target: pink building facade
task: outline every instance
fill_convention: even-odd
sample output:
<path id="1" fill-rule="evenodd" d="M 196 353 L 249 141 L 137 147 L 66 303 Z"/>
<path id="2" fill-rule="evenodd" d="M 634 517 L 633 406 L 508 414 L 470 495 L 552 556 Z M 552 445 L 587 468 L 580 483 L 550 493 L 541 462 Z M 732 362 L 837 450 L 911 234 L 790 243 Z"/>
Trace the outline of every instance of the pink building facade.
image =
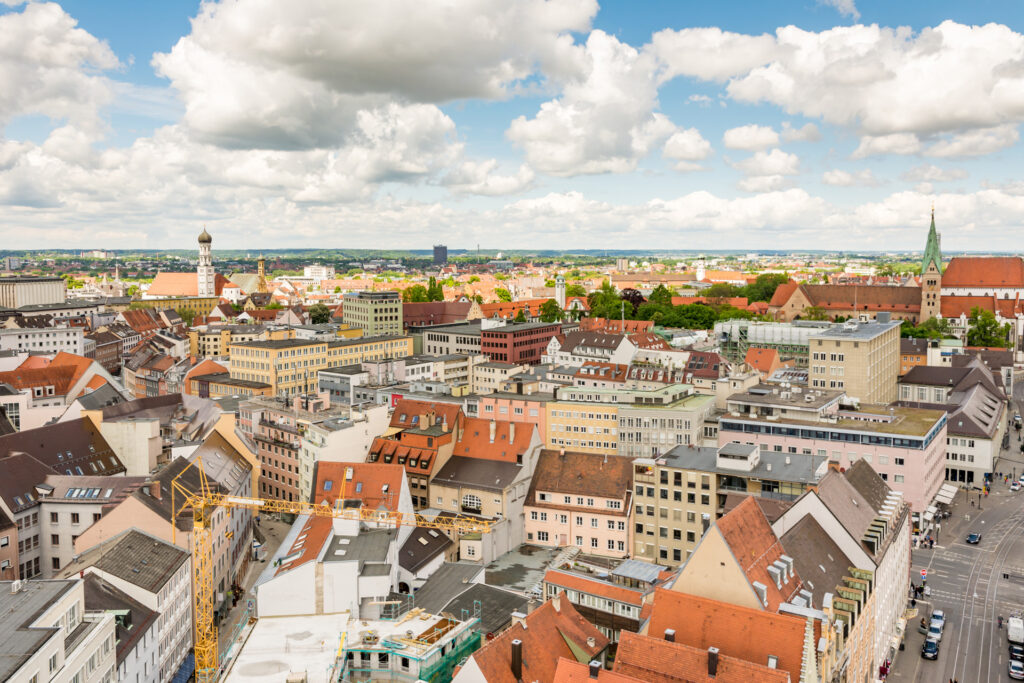
<path id="1" fill-rule="evenodd" d="M 845 470 L 858 460 L 864 460 L 885 480 L 891 489 L 901 492 L 914 511 L 922 512 L 931 504 L 944 480 L 946 460 L 946 413 L 942 411 L 894 407 L 876 415 L 868 412 L 834 411 L 834 418 L 815 422 L 780 419 L 769 420 L 762 416 L 727 414 L 719 422 L 719 445 L 734 442 L 760 445 L 761 450 L 792 454 L 794 458 L 804 455 L 825 456 Z"/>
<path id="2" fill-rule="evenodd" d="M 545 449 L 541 453 L 524 506 L 524 524 L 527 543 L 552 547 L 575 546 L 587 554 L 615 558 L 627 558 L 632 546 L 632 529 L 630 515 L 632 496 L 632 459 L 585 453 L 568 453 Z"/>
<path id="3" fill-rule="evenodd" d="M 521 397 L 511 394 L 491 394 L 480 396 L 478 404 L 478 416 L 482 418 L 532 424 L 537 426 L 539 435 L 543 438 L 546 433 L 546 415 L 545 402 L 528 396 Z"/>

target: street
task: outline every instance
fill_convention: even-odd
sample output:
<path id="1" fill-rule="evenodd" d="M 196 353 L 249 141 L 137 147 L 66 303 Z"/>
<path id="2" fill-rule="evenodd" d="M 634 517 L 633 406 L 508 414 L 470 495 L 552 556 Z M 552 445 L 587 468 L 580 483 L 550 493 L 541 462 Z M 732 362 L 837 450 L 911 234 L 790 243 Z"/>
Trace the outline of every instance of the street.
<path id="1" fill-rule="evenodd" d="M 921 570 L 926 570 L 930 596 L 917 602 L 917 615 L 908 620 L 905 645 L 889 675 L 887 681 L 941 683 L 953 680 L 963 683 L 983 683 L 1008 680 L 1008 648 L 1005 621 L 1011 613 L 1024 610 L 1024 492 L 1011 492 L 1001 478 L 997 478 L 988 497 L 980 497 L 977 491 L 959 492 L 952 505 L 950 518 L 942 522 L 934 549 L 917 548 L 912 551 L 912 583 L 921 584 Z M 917 630 L 921 617 L 927 619 L 935 608 L 946 613 L 946 626 L 942 635 L 937 661 L 920 657 L 925 636 Z M 996 470 L 1020 476 L 1024 469 L 1016 430 L 1010 428 L 1010 447 L 1002 452 Z M 1015 382 L 1014 399 L 1008 412 L 1011 418 L 1024 393 L 1024 382 Z M 969 533 L 982 533 L 982 540 L 977 546 L 964 542 Z M 1005 622 L 1002 629 L 997 625 L 1000 615 Z"/>

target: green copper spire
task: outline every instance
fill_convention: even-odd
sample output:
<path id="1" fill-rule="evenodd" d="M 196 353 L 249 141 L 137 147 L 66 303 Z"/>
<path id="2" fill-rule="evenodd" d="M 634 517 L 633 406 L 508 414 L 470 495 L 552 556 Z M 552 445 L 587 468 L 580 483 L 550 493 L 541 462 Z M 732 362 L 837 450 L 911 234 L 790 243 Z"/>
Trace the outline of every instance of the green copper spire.
<path id="1" fill-rule="evenodd" d="M 942 268 L 942 261 L 939 237 L 936 230 L 934 212 L 934 205 L 932 208 L 931 223 L 926 245 L 922 266 L 922 273 L 926 272 L 930 264 L 934 262 L 936 268 L 941 274 Z"/>

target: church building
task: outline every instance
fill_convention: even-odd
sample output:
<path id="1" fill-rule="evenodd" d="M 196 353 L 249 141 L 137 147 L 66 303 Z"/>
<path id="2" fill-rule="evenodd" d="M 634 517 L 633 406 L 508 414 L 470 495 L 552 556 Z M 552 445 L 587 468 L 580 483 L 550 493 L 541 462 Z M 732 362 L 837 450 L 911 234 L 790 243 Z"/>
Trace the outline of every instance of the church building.
<path id="1" fill-rule="evenodd" d="M 198 239 L 199 251 L 198 265 L 195 273 L 181 272 L 159 272 L 142 298 L 144 299 L 190 297 L 200 297 L 209 298 L 221 296 L 225 285 L 229 283 L 228 279 L 215 272 L 212 260 L 212 238 L 204 228 Z"/>

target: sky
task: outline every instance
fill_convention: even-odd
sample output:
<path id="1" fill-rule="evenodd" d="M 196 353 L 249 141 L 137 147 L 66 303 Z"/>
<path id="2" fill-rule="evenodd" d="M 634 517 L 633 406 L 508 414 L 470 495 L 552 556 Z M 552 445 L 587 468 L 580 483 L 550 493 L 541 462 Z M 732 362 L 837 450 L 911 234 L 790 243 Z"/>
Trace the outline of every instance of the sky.
<path id="1" fill-rule="evenodd" d="M 599 3 L 589 0 L 250 0 L 194 1 L 68 0 L 64 3 L 0 1 L 0 249 L 87 248 L 189 248 L 205 225 L 218 249 L 329 248 L 424 249 L 441 242 L 453 249 L 829 249 L 885 251 L 923 249 L 932 207 L 946 251 L 1017 251 L 1024 235 L 1024 173 L 1020 135 L 1024 112 L 1024 3 L 1014 0 L 903 2 L 856 0 L 724 1 L 640 0 Z"/>

